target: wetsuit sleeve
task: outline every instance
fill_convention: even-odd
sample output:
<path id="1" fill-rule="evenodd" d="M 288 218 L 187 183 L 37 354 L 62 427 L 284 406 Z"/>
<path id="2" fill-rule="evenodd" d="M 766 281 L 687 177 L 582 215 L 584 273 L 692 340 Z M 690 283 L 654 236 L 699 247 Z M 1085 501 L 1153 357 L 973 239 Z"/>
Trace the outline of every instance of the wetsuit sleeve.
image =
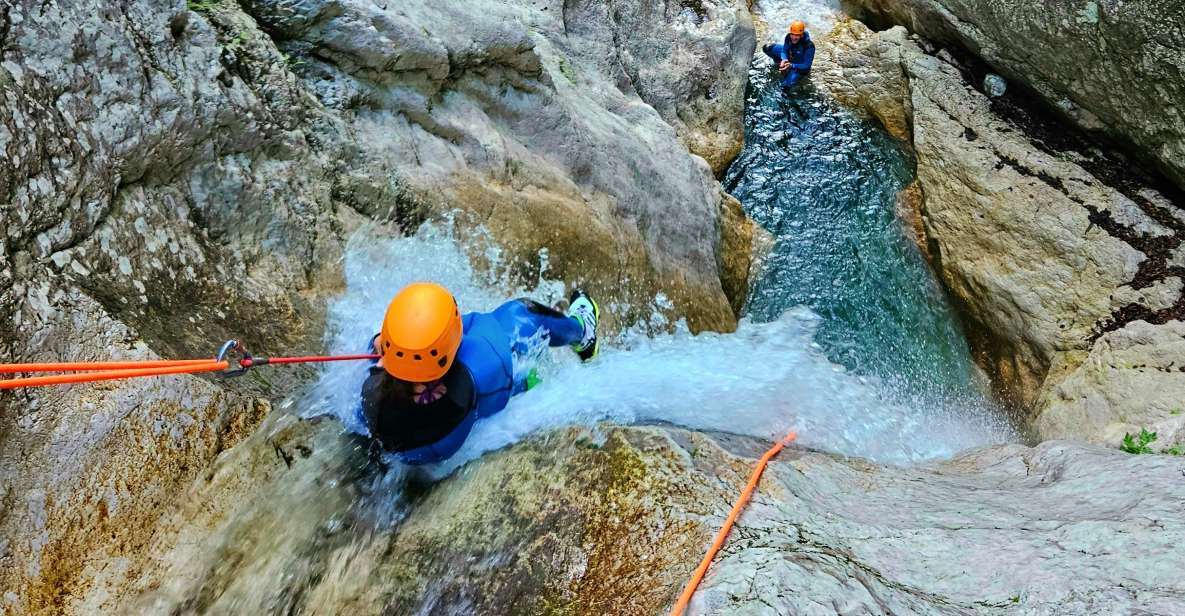
<path id="1" fill-rule="evenodd" d="M 815 48 L 813 44 L 807 45 L 807 47 L 803 55 L 803 62 L 792 64 L 791 67 L 796 70 L 803 71 L 810 70 L 812 66 L 815 52 Z"/>
<path id="2" fill-rule="evenodd" d="M 392 440 L 389 435 L 384 434 L 383 426 L 378 422 L 386 394 L 384 384 L 385 369 L 373 364 L 369 369 L 369 374 L 363 385 L 361 392 L 361 404 L 364 419 L 371 436 L 389 450 Z"/>
<path id="3" fill-rule="evenodd" d="M 784 42 L 780 51 L 781 60 L 785 61 L 789 60 L 789 55 L 791 47 L 791 41 L 789 35 L 784 38 Z"/>

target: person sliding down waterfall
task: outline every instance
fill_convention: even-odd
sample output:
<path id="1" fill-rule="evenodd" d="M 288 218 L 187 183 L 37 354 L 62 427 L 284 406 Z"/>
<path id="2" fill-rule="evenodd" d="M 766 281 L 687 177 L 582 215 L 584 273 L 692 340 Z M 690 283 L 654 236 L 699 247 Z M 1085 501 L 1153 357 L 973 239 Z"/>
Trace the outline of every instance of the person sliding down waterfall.
<path id="1" fill-rule="evenodd" d="M 791 87 L 810 72 L 815 52 L 815 47 L 812 41 L 803 21 L 795 20 L 790 25 L 783 44 L 768 44 L 763 47 L 763 52 L 777 63 L 779 71 L 783 73 L 782 87 Z"/>
<path id="2" fill-rule="evenodd" d="M 389 304 L 381 329 L 371 342 L 380 358 L 372 366 L 361 392 L 363 415 L 373 440 L 404 462 L 415 465 L 435 463 L 451 457 L 463 444 L 476 421 L 503 410 L 511 397 L 533 386 L 533 375 L 515 377 L 512 362 L 530 351 L 521 341 L 542 334 L 552 347 L 569 345 L 584 362 L 594 358 L 599 348 L 596 334 L 599 306 L 580 289 L 572 294 L 567 315 L 526 298 L 508 301 L 489 313 L 472 312 L 461 315 L 453 295 L 441 285 L 415 282 L 401 290 Z"/>

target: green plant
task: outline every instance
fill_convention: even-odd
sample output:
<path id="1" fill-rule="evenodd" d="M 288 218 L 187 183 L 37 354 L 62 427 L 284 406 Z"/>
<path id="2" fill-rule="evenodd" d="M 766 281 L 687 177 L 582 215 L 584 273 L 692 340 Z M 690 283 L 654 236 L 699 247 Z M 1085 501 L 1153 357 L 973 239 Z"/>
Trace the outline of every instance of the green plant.
<path id="1" fill-rule="evenodd" d="M 283 57 L 286 64 L 290 69 L 295 69 L 306 64 L 304 60 L 294 56 L 287 53 L 282 53 Z"/>
<path id="2" fill-rule="evenodd" d="M 1185 445 L 1175 445 L 1166 449 L 1162 452 L 1169 455 L 1180 456 L 1185 456 Z"/>
<path id="3" fill-rule="evenodd" d="M 1130 454 L 1149 454 L 1154 452 L 1148 445 L 1157 439 L 1157 433 L 1148 431 L 1147 429 L 1142 428 L 1139 434 L 1134 437 L 1131 433 L 1126 433 L 1120 448 L 1123 451 Z"/>
<path id="4" fill-rule="evenodd" d="M 221 0 L 187 0 L 187 8 L 188 10 L 200 13 L 209 13 L 220 4 Z"/>
<path id="5" fill-rule="evenodd" d="M 234 36 L 229 38 L 224 44 L 225 50 L 237 56 L 239 52 L 244 49 L 248 40 L 248 35 L 246 31 L 240 30 L 234 30 Z"/>
<path id="6" fill-rule="evenodd" d="M 574 69 L 566 58 L 561 57 L 559 61 L 559 69 L 562 75 L 567 78 L 568 81 L 574 85 L 576 84 L 576 74 Z"/>

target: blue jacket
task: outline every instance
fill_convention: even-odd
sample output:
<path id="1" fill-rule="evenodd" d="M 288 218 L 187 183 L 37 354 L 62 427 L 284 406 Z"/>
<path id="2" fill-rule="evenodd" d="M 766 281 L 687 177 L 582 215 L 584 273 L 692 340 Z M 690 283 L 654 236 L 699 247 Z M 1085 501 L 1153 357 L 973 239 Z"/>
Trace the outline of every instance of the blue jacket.
<path id="1" fill-rule="evenodd" d="M 493 313 L 480 313 L 474 312 L 463 315 L 463 338 L 455 361 L 468 370 L 475 387 L 474 409 L 479 417 L 486 417 L 504 409 L 514 391 L 513 372 L 509 336 Z"/>
<path id="2" fill-rule="evenodd" d="M 791 62 L 790 69 L 802 72 L 809 72 L 813 63 L 815 51 L 815 47 L 810 37 L 809 32 L 805 32 L 797 45 L 793 45 L 789 34 L 785 37 L 782 49 L 782 59 L 787 60 Z"/>
<path id="3" fill-rule="evenodd" d="M 414 384 L 394 379 L 375 361 L 362 388 L 360 410 L 370 433 L 385 450 L 396 452 L 405 463 L 418 464 L 438 462 L 453 455 L 463 444 L 476 420 L 496 413 L 504 408 L 512 395 L 526 388 L 514 383 L 511 350 L 512 328 L 509 332 L 496 313 L 468 313 L 462 316 L 464 334 L 452 366 L 440 381 L 442 396 L 432 401 L 415 400 Z"/>

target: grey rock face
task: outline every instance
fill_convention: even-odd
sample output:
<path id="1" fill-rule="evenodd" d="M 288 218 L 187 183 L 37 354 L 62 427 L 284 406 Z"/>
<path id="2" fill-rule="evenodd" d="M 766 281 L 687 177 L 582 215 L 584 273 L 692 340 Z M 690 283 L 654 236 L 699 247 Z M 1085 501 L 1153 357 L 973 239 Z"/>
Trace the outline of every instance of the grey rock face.
<path id="1" fill-rule="evenodd" d="M 1022 0 L 861 0 L 856 3 L 879 17 L 940 42 L 957 43 L 981 57 L 1010 79 L 1026 84 L 1078 125 L 1133 144 L 1136 150 L 1159 165 L 1162 171 L 1185 188 L 1185 28 L 1185 5 L 1177 0 L 1152 0 L 1140 2 L 1114 2 L 1091 0 L 1080 2 L 1029 2 Z"/>
<path id="2" fill-rule="evenodd" d="M 731 328 L 735 322 L 724 287 L 740 286 L 720 273 L 723 246 L 738 244 L 723 236 L 739 231 L 718 221 L 726 200 L 703 160 L 672 144 L 677 135 L 723 168 L 740 147 L 744 71 L 755 43 L 747 10 L 736 1 L 699 3 L 699 11 L 658 3 L 539 3 L 492 2 L 478 6 L 438 3 L 376 5 L 368 2 L 309 2 L 298 5 L 258 0 L 247 6 L 253 17 L 275 34 L 283 50 L 303 62 L 297 69 L 310 89 L 362 136 L 357 146 L 365 167 L 393 170 L 431 212 L 458 208 L 485 225 L 522 261 L 533 261 L 541 248 L 550 251 L 552 274 L 638 307 L 648 305 L 657 289 L 668 295 L 694 328 Z"/>
<path id="3" fill-rule="evenodd" d="M 722 175 L 742 147 L 744 100 L 748 64 L 755 45 L 754 25 L 744 3 L 717 0 L 673 3 L 659 0 L 616 2 L 567 2 L 562 8 L 565 31 L 577 58 L 572 70 L 591 61 L 601 67 L 601 73 L 614 76 L 623 92 L 634 92 L 673 126 L 690 151 L 706 159 L 717 176 Z"/>
<path id="4" fill-rule="evenodd" d="M 988 370 L 999 393 L 1025 411 L 1042 438 L 1078 438 L 1118 445 L 1125 428 L 1152 423 L 1172 432 L 1167 399 L 1185 399 L 1185 390 L 1171 365 L 1185 365 L 1185 356 L 1171 341 L 1183 300 L 1181 272 L 1167 261 L 1184 237 L 1180 206 L 1153 191 L 1111 187 L 1107 180 L 1087 170 L 1082 153 L 1056 151 L 1025 135 L 1025 129 L 994 113 L 988 99 L 964 80 L 958 68 L 924 52 L 900 27 L 876 34 L 855 21 L 838 25 L 824 52 L 820 76 L 839 99 L 865 108 L 911 142 L 917 154 L 918 176 L 924 196 L 922 210 L 928 255 L 969 321 L 969 332 L 980 363 Z M 1093 378 L 1103 357 L 1112 358 L 1110 335 L 1125 349 L 1121 355 L 1139 369 L 1141 387 L 1120 386 L 1124 379 Z M 1156 343 L 1119 343 L 1133 335 Z"/>
<path id="5" fill-rule="evenodd" d="M 767 495 L 753 509 L 743 532 L 697 599 L 703 614 L 773 614 L 822 612 L 952 614 L 1064 614 L 1153 612 L 1172 613 L 1185 609 L 1185 589 L 1170 571 L 1185 562 L 1170 546 L 1185 529 L 1174 518 L 1173 498 L 1162 491 L 1175 489 L 1184 461 L 1170 457 L 1141 457 L 1049 441 L 1035 449 L 1007 446 L 974 451 L 922 470 L 887 470 L 810 453 L 772 469 Z M 1127 548 L 1149 556 L 1146 562 L 1129 559 Z M 1141 505 L 1133 508 L 1123 502 L 1138 493 Z"/>
<path id="6" fill-rule="evenodd" d="M 1179 369 L 1185 353 L 1185 324 L 1175 320 L 1159 326 L 1136 320 L 1124 328 L 1104 334 L 1091 348 L 1088 356 L 1059 382 L 1044 391 L 1040 406 L 1043 410 L 1037 421 L 1037 429 L 1042 434 L 1058 434 L 1070 438 L 1112 444 L 1120 443 L 1126 433 L 1137 434 L 1144 428 L 1157 433 L 1158 438 L 1151 446 L 1155 451 L 1185 442 L 1185 397 L 1185 373 Z"/>
<path id="7" fill-rule="evenodd" d="M 206 356 L 228 337 L 242 337 L 257 351 L 302 353 L 322 350 L 324 298 L 339 289 L 343 239 L 367 218 L 405 229 L 457 209 L 469 226 L 483 225 L 506 249 L 507 264 L 526 276 L 547 247 L 554 277 L 585 284 L 608 301 L 643 307 L 663 292 L 695 328 L 731 329 L 747 287 L 752 227 L 722 192 L 707 163 L 682 144 L 723 161 L 727 143 L 739 143 L 743 72 L 752 52 L 752 26 L 741 1 L 702 2 L 692 14 L 657 3 L 576 4 L 490 1 L 459 8 L 454 3 L 258 2 L 223 0 L 106 3 L 90 0 L 16 1 L 0 9 L 0 362 Z M 51 614 L 83 609 L 77 598 L 129 573 L 120 560 L 145 548 L 180 488 L 200 476 L 215 457 L 249 433 L 269 408 L 266 399 L 297 387 L 312 371 L 297 369 L 227 385 L 189 377 L 0 394 L 0 611 Z M 656 37 L 620 43 L 625 28 Z M 580 32 L 564 16 L 580 10 Z"/>
<path id="8" fill-rule="evenodd" d="M 295 126 L 302 121 L 305 100 L 294 77 L 271 74 L 247 81 L 235 69 L 207 21 L 181 19 L 182 5 L 23 2 L 4 6 L 0 42 L 0 148 L 6 153 L 0 171 L 0 362 L 204 356 L 231 333 L 298 351 L 316 347 L 321 328 L 315 285 L 335 256 L 326 201 L 277 189 L 317 176 L 315 158 Z M 268 404 L 252 395 L 272 389 L 262 384 L 231 391 L 197 378 L 178 378 L 3 393 L 0 397 L 0 562 L 0 605 L 6 613 L 61 613 L 70 594 L 81 591 L 101 569 L 151 540 L 148 530 L 180 486 L 192 481 L 212 459 L 246 435 L 267 411 Z M 264 53 L 258 33 L 239 42 L 238 53 Z M 275 381 L 277 389 L 292 381 L 298 371 Z"/>
<path id="9" fill-rule="evenodd" d="M 576 613 L 651 615 L 669 611 L 768 442 L 655 428 L 568 429 L 538 437 L 472 463 L 415 500 L 390 527 L 377 522 L 372 507 L 393 497 L 383 492 L 352 494 L 347 482 L 325 483 L 342 471 L 328 462 L 341 453 L 321 428 L 291 426 L 274 431 L 267 443 L 248 443 L 219 464 L 210 481 L 195 484 L 190 502 L 214 499 L 248 469 L 270 468 L 274 480 L 258 490 L 269 499 L 269 506 L 240 503 L 232 522 L 213 534 L 200 513 L 176 535 L 163 532 L 152 562 L 163 563 L 165 584 L 128 604 L 138 613 L 262 612 L 379 614 Z M 999 614 L 1176 613 L 1185 608 L 1179 545 L 1185 534 L 1179 512 L 1185 459 L 1167 456 L 1132 456 L 1108 449 L 1052 442 L 1036 448 L 1000 446 L 966 453 L 950 461 L 921 468 L 890 468 L 789 447 L 775 459 L 692 602 L 689 614 L 804 614 L 821 613 Z M 293 453 L 288 466 L 247 452 L 274 446 Z"/>

